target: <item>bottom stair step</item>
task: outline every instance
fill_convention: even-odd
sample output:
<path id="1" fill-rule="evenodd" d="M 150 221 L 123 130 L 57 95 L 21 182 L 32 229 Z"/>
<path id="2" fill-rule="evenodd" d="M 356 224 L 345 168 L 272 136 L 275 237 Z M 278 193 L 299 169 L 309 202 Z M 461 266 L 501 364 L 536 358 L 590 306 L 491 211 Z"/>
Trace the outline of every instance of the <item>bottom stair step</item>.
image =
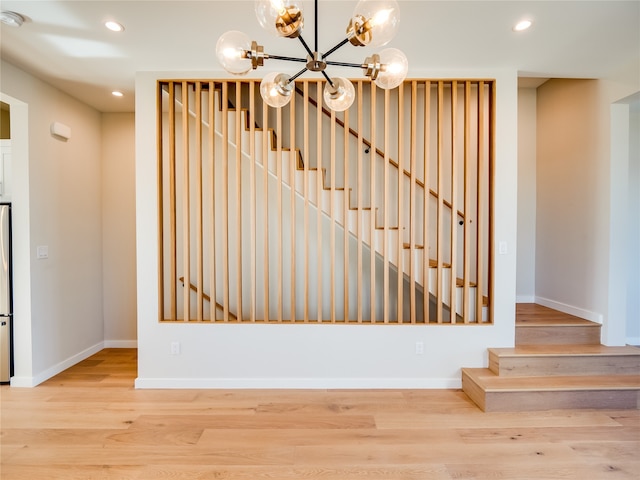
<path id="1" fill-rule="evenodd" d="M 551 377 L 500 377 L 487 368 L 463 368 L 462 373 L 462 386 L 465 393 L 485 412 L 529 411 L 572 408 L 607 409 L 640 409 L 640 375 L 557 376 Z"/>

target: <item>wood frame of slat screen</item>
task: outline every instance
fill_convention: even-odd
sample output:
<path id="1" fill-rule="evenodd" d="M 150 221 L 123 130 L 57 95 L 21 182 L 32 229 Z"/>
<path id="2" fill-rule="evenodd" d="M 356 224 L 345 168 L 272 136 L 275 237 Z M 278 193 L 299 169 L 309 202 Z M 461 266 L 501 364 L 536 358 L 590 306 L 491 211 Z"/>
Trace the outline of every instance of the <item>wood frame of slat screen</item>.
<path id="1" fill-rule="evenodd" d="M 279 109 L 269 107 L 259 95 L 260 80 L 171 79 L 157 82 L 158 290 L 159 322 L 308 324 L 485 325 L 493 323 L 492 227 L 496 80 L 489 79 L 411 79 L 392 90 L 384 90 L 367 80 L 354 80 L 357 100 L 346 112 L 334 112 L 322 105 L 323 79 L 297 80 L 290 104 Z"/>

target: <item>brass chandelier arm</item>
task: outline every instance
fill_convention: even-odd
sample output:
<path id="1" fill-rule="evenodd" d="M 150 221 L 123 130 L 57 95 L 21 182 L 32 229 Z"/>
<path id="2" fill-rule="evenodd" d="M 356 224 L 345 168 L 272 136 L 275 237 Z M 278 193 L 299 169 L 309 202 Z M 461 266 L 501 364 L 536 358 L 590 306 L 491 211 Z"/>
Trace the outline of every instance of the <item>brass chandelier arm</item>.
<path id="1" fill-rule="evenodd" d="M 333 47 L 325 53 L 323 55 L 324 58 L 326 58 L 333 53 L 348 43 L 349 43 L 349 38 L 346 38 L 340 42 Z"/>
<path id="2" fill-rule="evenodd" d="M 297 37 L 309 55 L 313 57 L 314 53 L 310 48 L 306 42 L 303 38 L 301 34 Z"/>

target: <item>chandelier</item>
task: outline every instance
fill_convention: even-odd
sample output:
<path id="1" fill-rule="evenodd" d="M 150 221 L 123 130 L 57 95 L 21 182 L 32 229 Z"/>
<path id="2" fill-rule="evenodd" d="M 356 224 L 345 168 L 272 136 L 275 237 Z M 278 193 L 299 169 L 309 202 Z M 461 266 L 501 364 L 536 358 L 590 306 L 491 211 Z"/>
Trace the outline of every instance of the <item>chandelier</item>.
<path id="1" fill-rule="evenodd" d="M 266 75 L 260 85 L 261 96 L 268 105 L 278 108 L 289 104 L 294 88 L 294 80 L 308 71 L 321 73 L 326 80 L 323 96 L 326 105 L 334 111 L 344 111 L 352 105 L 355 97 L 355 89 L 351 81 L 342 77 L 330 77 L 326 70 L 328 66 L 360 68 L 376 85 L 384 89 L 393 89 L 405 80 L 408 69 L 408 61 L 403 52 L 394 48 L 387 48 L 366 58 L 363 63 L 350 63 L 327 60 L 331 55 L 345 45 L 379 47 L 387 44 L 397 33 L 399 26 L 399 8 L 396 0 L 360 0 L 356 6 L 346 29 L 346 38 L 322 54 L 318 49 L 318 0 L 315 0 L 315 47 L 312 51 L 302 35 L 304 19 L 299 0 L 255 0 L 255 12 L 261 27 L 277 36 L 299 40 L 308 55 L 303 58 L 266 54 L 263 47 L 240 31 L 229 31 L 220 36 L 216 45 L 216 56 L 227 72 L 236 75 L 243 75 L 264 65 L 264 60 L 278 60 L 305 63 L 304 68 L 292 75 L 275 72 Z"/>

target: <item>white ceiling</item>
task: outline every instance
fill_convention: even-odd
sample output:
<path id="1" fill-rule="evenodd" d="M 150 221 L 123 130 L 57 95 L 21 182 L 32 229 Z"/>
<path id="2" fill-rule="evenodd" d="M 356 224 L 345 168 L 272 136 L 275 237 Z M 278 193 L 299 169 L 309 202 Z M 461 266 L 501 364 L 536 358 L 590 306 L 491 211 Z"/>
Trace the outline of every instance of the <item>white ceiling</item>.
<path id="1" fill-rule="evenodd" d="M 267 53 L 300 57 L 303 50 L 298 41 L 272 37 L 261 29 L 254 15 L 252 0 L 166 1 L 136 0 L 119 1 L 1 0 L 1 9 L 21 13 L 27 20 L 21 28 L 0 27 L 1 55 L 3 59 L 29 72 L 101 111 L 119 112 L 134 111 L 134 79 L 136 71 L 210 71 L 213 78 L 223 75 L 215 56 L 215 44 L 219 35 L 228 30 L 243 30 L 265 47 Z M 631 67 L 637 69 L 640 64 L 640 0 L 622 1 L 431 1 L 401 1 L 401 31 L 389 45 L 404 50 L 410 62 L 410 77 L 437 72 L 454 75 L 460 71 L 506 67 L 516 69 L 520 77 L 606 78 Z M 320 51 L 325 51 L 343 38 L 346 24 L 357 2 L 321 0 L 319 4 Z M 360 63 L 372 50 L 346 46 L 332 56 L 332 60 Z M 305 41 L 314 48 L 313 1 L 302 2 L 306 18 Z M 298 66 L 271 60 L 257 75 L 274 68 L 294 73 Z M 512 32 L 512 26 L 523 17 L 533 19 L 533 28 L 521 33 Z M 125 25 L 125 31 L 116 35 L 102 26 L 106 19 L 114 19 Z M 109 94 L 114 89 L 123 90 L 125 97 L 118 99 Z M 348 70 L 353 77 L 361 76 L 358 70 Z"/>

